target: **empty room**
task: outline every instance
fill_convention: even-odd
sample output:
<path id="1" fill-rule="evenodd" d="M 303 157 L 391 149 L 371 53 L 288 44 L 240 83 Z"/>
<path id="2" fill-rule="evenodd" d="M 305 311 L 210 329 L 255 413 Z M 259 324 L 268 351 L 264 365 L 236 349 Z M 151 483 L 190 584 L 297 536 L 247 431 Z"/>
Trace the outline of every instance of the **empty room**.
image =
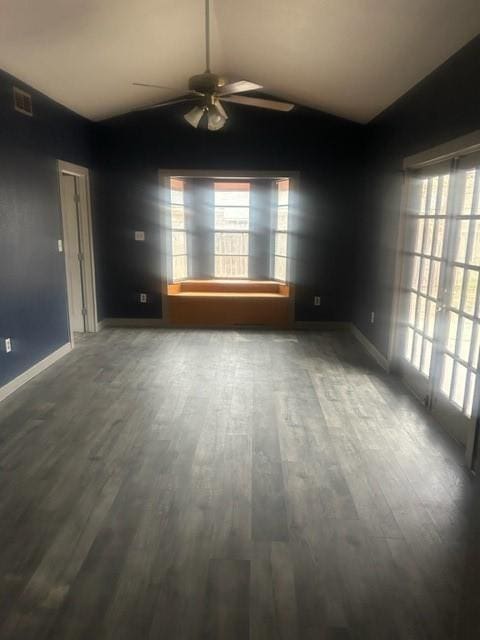
<path id="1" fill-rule="evenodd" d="M 9 640 L 474 640 L 480 639 L 480 114 L 480 0 L 0 0 L 0 639 Z"/>

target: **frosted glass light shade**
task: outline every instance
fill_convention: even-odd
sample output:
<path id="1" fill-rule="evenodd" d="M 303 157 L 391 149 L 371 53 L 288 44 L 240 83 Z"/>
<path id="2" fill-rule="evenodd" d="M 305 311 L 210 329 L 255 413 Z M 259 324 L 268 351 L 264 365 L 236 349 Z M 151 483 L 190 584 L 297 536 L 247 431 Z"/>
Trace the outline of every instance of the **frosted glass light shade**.
<path id="1" fill-rule="evenodd" d="M 184 115 L 184 118 L 192 127 L 197 128 L 204 114 L 205 109 L 198 106 L 196 106 L 190 111 Z"/>
<path id="2" fill-rule="evenodd" d="M 208 129 L 213 131 L 221 129 L 225 124 L 226 120 L 216 108 L 210 108 L 208 114 Z"/>

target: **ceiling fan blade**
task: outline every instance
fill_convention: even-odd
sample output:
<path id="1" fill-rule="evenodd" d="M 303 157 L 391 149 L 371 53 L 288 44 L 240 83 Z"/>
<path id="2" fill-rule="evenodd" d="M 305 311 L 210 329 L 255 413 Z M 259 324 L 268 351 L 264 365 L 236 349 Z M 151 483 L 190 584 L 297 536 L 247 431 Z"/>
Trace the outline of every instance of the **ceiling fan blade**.
<path id="1" fill-rule="evenodd" d="M 233 82 L 223 86 L 218 91 L 218 95 L 223 95 L 240 93 L 248 91 L 256 90 L 264 88 L 260 85 L 249 81 L 243 80 Z"/>
<path id="2" fill-rule="evenodd" d="M 176 89 L 171 87 L 160 85 L 144 83 L 134 82 L 133 81 L 132 85 L 137 86 L 152 88 L 160 89 L 178 92 L 182 90 L 177 88 Z"/>
<path id="3" fill-rule="evenodd" d="M 197 97 L 185 97 L 158 103 L 143 106 L 135 109 L 135 111 L 143 111 L 167 106 L 175 104 L 193 102 L 197 101 Z"/>
<path id="4" fill-rule="evenodd" d="M 170 87 L 159 85 L 150 84 L 144 83 L 138 83 L 136 82 L 131 85 L 137 86 L 151 88 L 166 90 L 178 93 L 182 91 L 186 94 L 189 94 L 199 96 L 203 96 L 204 94 L 198 91 L 193 90 L 189 89 L 180 89 L 176 88 L 176 89 Z"/>
<path id="5" fill-rule="evenodd" d="M 251 106 L 267 109 L 286 112 L 291 111 L 295 105 L 291 103 L 283 102 L 260 98 L 256 98 L 252 96 L 222 96 L 222 100 L 228 102 Z"/>

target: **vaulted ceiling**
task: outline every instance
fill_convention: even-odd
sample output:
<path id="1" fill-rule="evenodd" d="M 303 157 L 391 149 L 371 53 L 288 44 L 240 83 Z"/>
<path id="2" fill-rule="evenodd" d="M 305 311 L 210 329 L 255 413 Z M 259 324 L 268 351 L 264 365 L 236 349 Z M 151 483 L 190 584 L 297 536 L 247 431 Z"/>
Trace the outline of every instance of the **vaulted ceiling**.
<path id="1" fill-rule="evenodd" d="M 212 0 L 212 70 L 238 79 L 245 78 L 264 85 L 267 93 L 360 122 L 368 122 L 480 32 L 480 0 Z M 186 88 L 189 76 L 204 71 L 204 0 L 0 0 L 0 67 L 73 110 L 93 120 L 100 120 L 145 104 L 181 94 Z M 133 81 L 156 83 L 172 87 L 174 91 L 159 91 L 131 86 Z"/>

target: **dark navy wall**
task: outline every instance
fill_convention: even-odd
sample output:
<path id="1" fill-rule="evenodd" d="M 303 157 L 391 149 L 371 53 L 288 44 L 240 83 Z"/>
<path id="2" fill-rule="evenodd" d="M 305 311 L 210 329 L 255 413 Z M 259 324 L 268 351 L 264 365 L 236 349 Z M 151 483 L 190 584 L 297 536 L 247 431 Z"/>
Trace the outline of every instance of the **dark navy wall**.
<path id="1" fill-rule="evenodd" d="M 68 341 L 64 260 L 56 249 L 61 227 L 56 160 L 61 159 L 98 168 L 92 176 L 95 234 L 100 313 L 120 317 L 160 317 L 160 239 L 157 171 L 162 168 L 300 171 L 303 227 L 299 238 L 297 308 L 297 319 L 320 320 L 347 320 L 351 319 L 384 354 L 387 349 L 397 228 L 402 183 L 401 169 L 403 157 L 480 128 L 480 38 L 475 39 L 366 127 L 300 107 L 288 115 L 230 105 L 231 120 L 222 132 L 195 131 L 182 120 L 182 107 L 132 114 L 94 125 L 33 90 L 34 118 L 16 113 L 12 107 L 12 77 L 0 71 L 0 337 L 12 337 L 13 351 L 9 356 L 0 351 L 0 387 Z M 134 243 L 133 230 L 146 230 L 147 242 Z M 151 302 L 143 306 L 137 301 L 140 290 L 151 294 Z M 313 295 L 322 295 L 322 306 L 313 308 Z M 377 313 L 374 326 L 369 321 L 371 310 Z"/>
<path id="2" fill-rule="evenodd" d="M 287 114 L 229 105 L 230 119 L 224 130 L 217 132 L 195 130 L 183 120 L 184 106 L 134 113 L 100 124 L 97 139 L 101 169 L 95 196 L 98 215 L 102 223 L 101 244 L 105 315 L 115 317 L 161 317 L 160 280 L 160 247 L 158 169 L 199 169 L 299 171 L 303 225 L 298 244 L 296 319 L 321 320 L 350 320 L 352 305 L 353 231 L 357 208 L 356 187 L 360 125 L 304 108 L 298 108 Z M 146 231 L 147 240 L 144 244 L 133 241 L 134 229 Z M 138 303 L 139 292 L 147 292 L 152 299 L 148 305 Z M 322 306 L 313 307 L 313 295 L 322 295 Z"/>
<path id="3" fill-rule="evenodd" d="M 480 128 L 480 35 L 467 45 L 370 123 L 365 129 L 364 196 L 359 216 L 356 246 L 357 260 L 356 271 L 357 281 L 353 318 L 356 325 L 383 354 L 387 354 L 390 318 L 392 309 L 395 254 L 398 230 L 402 182 L 402 164 L 405 157 L 433 147 Z M 375 310 L 375 324 L 370 323 L 370 312 Z"/>
<path id="4" fill-rule="evenodd" d="M 33 91 L 7 74 L 0 71 L 0 337 L 11 337 L 13 349 L 9 355 L 0 350 L 0 387 L 70 340 L 68 333 L 64 256 L 57 251 L 57 241 L 61 236 L 61 221 L 56 160 L 61 159 L 88 166 L 92 162 L 91 147 L 92 124 L 37 92 Z M 32 119 L 13 110 L 12 84 L 32 92 L 34 115 Z"/>

